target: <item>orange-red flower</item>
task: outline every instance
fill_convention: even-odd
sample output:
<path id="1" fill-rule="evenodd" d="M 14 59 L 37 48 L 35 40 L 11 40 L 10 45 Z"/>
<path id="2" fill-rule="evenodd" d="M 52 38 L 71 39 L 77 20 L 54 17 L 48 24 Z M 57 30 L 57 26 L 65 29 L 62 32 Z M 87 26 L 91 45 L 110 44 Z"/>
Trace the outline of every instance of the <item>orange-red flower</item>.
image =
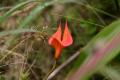
<path id="1" fill-rule="evenodd" d="M 57 33 L 55 33 L 50 37 L 48 41 L 50 45 L 52 45 L 55 49 L 55 59 L 58 59 L 60 57 L 62 49 L 66 47 L 71 45 L 73 42 L 73 41 L 70 31 L 69 32 L 67 21 L 66 22 L 64 32 L 62 37 L 61 23 L 60 23 L 58 28 L 56 32 Z"/>

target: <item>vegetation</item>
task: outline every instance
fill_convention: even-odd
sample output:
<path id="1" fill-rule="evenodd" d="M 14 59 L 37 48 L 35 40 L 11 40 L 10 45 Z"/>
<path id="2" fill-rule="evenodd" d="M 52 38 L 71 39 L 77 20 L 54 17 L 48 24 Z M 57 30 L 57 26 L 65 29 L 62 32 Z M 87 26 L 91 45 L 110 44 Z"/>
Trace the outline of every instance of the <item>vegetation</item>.
<path id="1" fill-rule="evenodd" d="M 120 80 L 120 41 L 120 22 L 119 18 L 120 14 L 120 0 L 2 0 L 0 3 L 0 80 Z M 55 54 L 55 50 L 48 42 L 49 38 L 56 32 L 60 23 L 61 23 L 62 32 L 64 31 L 64 27 L 66 23 L 67 19 L 69 29 L 71 33 L 73 40 L 73 44 L 63 49 L 59 58 L 56 60 L 54 56 Z"/>

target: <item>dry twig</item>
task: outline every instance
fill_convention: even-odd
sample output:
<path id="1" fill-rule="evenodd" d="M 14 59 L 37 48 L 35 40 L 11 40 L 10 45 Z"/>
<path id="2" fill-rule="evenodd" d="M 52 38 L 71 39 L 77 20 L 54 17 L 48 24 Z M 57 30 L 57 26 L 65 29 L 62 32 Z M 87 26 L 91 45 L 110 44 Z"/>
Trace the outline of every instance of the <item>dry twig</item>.
<path id="1" fill-rule="evenodd" d="M 74 54 L 66 61 L 57 68 L 49 75 L 48 80 L 52 80 L 52 78 L 56 75 L 66 66 L 75 59 L 79 56 L 80 52 L 80 50 L 79 50 Z"/>

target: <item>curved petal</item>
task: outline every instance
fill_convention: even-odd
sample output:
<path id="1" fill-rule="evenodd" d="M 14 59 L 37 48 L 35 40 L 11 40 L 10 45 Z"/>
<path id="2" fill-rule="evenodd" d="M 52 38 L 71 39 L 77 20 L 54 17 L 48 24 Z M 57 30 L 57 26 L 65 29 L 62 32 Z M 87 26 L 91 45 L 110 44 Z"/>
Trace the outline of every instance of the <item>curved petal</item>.
<path id="1" fill-rule="evenodd" d="M 53 45 L 55 49 L 55 57 L 54 55 L 55 59 L 58 59 L 60 57 L 61 53 L 63 46 L 62 48 L 61 42 L 57 41 L 59 40 L 54 39 L 53 44 L 55 45 Z"/>
<path id="2" fill-rule="evenodd" d="M 67 22 L 66 20 L 65 28 L 62 40 L 62 44 L 65 48 L 66 47 L 72 44 L 73 42 L 73 41 L 70 31 L 69 31 Z"/>
<path id="3" fill-rule="evenodd" d="M 61 44 L 61 42 L 60 42 L 56 39 L 54 37 L 51 45 L 55 48 L 55 53 L 54 58 L 57 59 L 60 57 L 61 53 L 61 52 L 63 48 Z"/>
<path id="4" fill-rule="evenodd" d="M 55 54 L 54 58 L 57 59 L 60 57 L 62 49 L 61 40 L 61 33 L 62 35 L 61 28 L 61 23 L 60 23 L 58 28 L 55 34 L 54 34 L 49 38 L 48 43 L 54 47 L 55 49 Z"/>
<path id="5" fill-rule="evenodd" d="M 60 23 L 58 28 L 56 32 L 57 33 L 55 33 L 49 38 L 48 43 L 51 45 L 54 39 L 58 39 L 56 40 L 61 41 L 61 32 L 62 34 L 61 29 L 61 23 Z"/>

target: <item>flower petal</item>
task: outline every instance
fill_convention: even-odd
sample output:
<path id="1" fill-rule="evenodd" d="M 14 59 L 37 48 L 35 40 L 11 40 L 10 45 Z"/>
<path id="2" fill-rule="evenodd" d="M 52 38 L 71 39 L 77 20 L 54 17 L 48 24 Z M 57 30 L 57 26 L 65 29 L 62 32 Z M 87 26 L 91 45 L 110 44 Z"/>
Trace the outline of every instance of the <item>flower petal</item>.
<path id="1" fill-rule="evenodd" d="M 60 57 L 61 53 L 61 52 L 63 48 L 61 44 L 61 42 L 60 42 L 56 39 L 54 37 L 51 45 L 55 48 L 55 53 L 54 58 L 57 59 Z"/>
<path id="2" fill-rule="evenodd" d="M 61 42 L 61 32 L 62 34 L 61 29 L 61 23 L 60 23 L 58 28 L 56 32 L 57 33 L 55 33 L 49 38 L 48 42 L 51 46 L 53 41 L 55 39 L 56 39 Z"/>
<path id="3" fill-rule="evenodd" d="M 52 37 L 50 37 L 48 41 L 50 45 L 52 45 L 55 49 L 55 54 L 54 58 L 57 59 L 60 57 L 62 49 L 61 40 L 61 34 L 62 36 L 61 27 L 61 23 L 60 23 L 58 28 L 55 34 L 52 35 Z"/>
<path id="4" fill-rule="evenodd" d="M 55 45 L 54 43 L 55 51 L 55 57 L 54 55 L 55 59 L 58 59 L 60 57 L 61 53 L 61 52 L 63 48 L 60 42 L 56 40 L 55 42 L 54 40 Z"/>
<path id="5" fill-rule="evenodd" d="M 67 22 L 66 20 L 65 28 L 62 40 L 62 44 L 65 48 L 66 47 L 72 44 L 73 42 L 73 41 L 70 31 L 69 31 Z"/>

